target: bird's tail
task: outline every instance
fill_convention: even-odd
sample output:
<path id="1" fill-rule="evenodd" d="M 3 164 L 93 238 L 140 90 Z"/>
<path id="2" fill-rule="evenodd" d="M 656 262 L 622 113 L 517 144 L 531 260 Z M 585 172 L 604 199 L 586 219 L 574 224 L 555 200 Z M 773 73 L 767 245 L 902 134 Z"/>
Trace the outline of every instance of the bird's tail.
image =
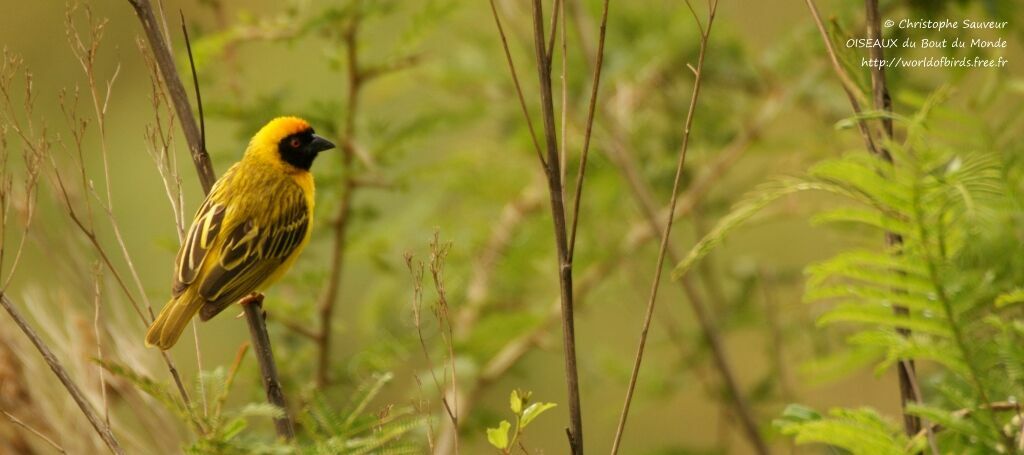
<path id="1" fill-rule="evenodd" d="M 187 292 L 166 304 L 147 331 L 145 342 L 147 347 L 157 347 L 162 350 L 168 350 L 176 343 L 184 329 L 203 304 L 203 300 Z"/>

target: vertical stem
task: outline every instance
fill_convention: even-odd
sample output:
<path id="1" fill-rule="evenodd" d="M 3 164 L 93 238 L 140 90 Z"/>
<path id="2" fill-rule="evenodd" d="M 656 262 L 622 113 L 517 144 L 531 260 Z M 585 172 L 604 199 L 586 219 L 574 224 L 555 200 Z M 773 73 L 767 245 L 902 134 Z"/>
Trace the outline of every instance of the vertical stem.
<path id="1" fill-rule="evenodd" d="M 274 418 L 275 429 L 279 437 L 289 440 L 294 439 L 294 429 L 288 414 L 288 408 L 281 388 L 269 338 L 266 329 L 265 314 L 262 309 L 263 294 L 254 293 L 239 302 L 243 307 L 250 331 L 252 342 L 253 351 L 258 361 L 261 372 L 261 376 L 268 401 L 282 410 L 281 416 Z"/>
<path id="2" fill-rule="evenodd" d="M 912 437 L 922 429 L 921 418 L 906 411 L 908 403 L 919 403 L 921 399 L 917 383 L 915 363 L 913 359 L 900 359 L 897 365 L 900 399 L 905 433 Z M 884 70 L 881 65 L 874 65 L 871 69 L 872 96 L 874 108 L 888 114 L 892 114 L 892 105 Z M 881 39 L 880 18 L 877 0 L 865 0 L 867 34 L 869 39 Z M 903 238 L 898 234 L 889 231 L 885 235 L 886 247 L 898 249 L 903 245 Z M 886 116 L 881 119 L 883 129 L 884 139 L 892 141 L 894 133 L 892 117 Z M 877 147 L 877 154 L 883 159 L 891 163 L 893 160 L 884 140 Z M 884 49 L 878 46 L 870 46 L 869 51 L 870 58 L 880 61 L 884 60 Z M 893 311 L 896 315 L 903 316 L 909 315 L 906 307 L 894 306 Z M 909 329 L 900 327 L 896 329 L 901 336 L 908 337 L 912 334 Z"/>
<path id="3" fill-rule="evenodd" d="M 316 339 L 318 346 L 318 357 L 316 375 L 316 383 L 318 387 L 324 387 L 330 383 L 329 366 L 331 347 L 333 313 L 340 293 L 346 243 L 347 228 L 350 220 L 351 208 L 356 187 L 352 168 L 355 154 L 355 128 L 359 97 L 363 83 L 362 70 L 360 66 L 358 48 L 359 10 L 345 30 L 343 38 L 348 58 L 347 77 L 348 84 L 346 106 L 346 118 L 341 131 L 342 145 L 342 168 L 343 176 L 340 190 L 338 211 L 332 221 L 332 226 L 334 230 L 332 254 L 328 276 L 319 306 L 320 327 Z"/>
<path id="4" fill-rule="evenodd" d="M 545 48 L 543 12 L 541 0 L 533 0 L 533 11 L 534 40 L 542 110 L 546 152 L 545 172 L 547 179 L 550 198 L 558 263 L 558 270 L 563 336 L 563 346 L 570 419 L 570 426 L 567 430 L 571 451 L 575 455 L 581 455 L 583 451 L 583 440 L 578 373 L 575 341 L 573 307 L 572 264 L 569 252 L 567 230 L 563 197 L 563 185 L 561 180 L 556 128 L 555 126 L 551 77 L 551 59 Z"/>
<path id="5" fill-rule="evenodd" d="M 710 4 L 707 28 L 701 27 L 700 48 L 693 87 L 682 138 L 667 219 L 664 226 L 654 276 L 641 330 L 640 338 L 623 406 L 611 449 L 613 455 L 618 453 L 636 385 L 657 298 L 663 266 L 666 255 L 674 255 L 670 248 L 670 237 L 683 169 L 687 152 L 691 129 L 702 82 L 703 67 L 709 37 L 717 6 L 717 1 Z M 768 454 L 768 449 L 760 434 L 744 397 L 727 360 L 716 330 L 693 284 L 684 275 L 681 282 L 712 352 L 712 356 L 735 406 L 745 432 L 758 454 Z M 632 178 L 631 183 L 644 211 L 653 232 L 659 228 L 652 203 L 638 183 L 640 179 Z"/>

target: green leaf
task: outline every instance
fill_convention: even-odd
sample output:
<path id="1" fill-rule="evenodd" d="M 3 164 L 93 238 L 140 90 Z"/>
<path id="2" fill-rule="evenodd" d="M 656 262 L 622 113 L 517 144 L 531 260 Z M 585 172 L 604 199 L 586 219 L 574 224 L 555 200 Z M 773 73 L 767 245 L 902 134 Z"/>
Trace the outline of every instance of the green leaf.
<path id="1" fill-rule="evenodd" d="M 784 410 L 781 418 L 777 420 L 777 422 L 781 421 L 790 422 L 796 422 L 800 423 L 818 420 L 822 418 L 821 414 L 812 408 L 798 404 L 789 404 Z"/>
<path id="2" fill-rule="evenodd" d="M 524 398 L 520 396 L 519 391 L 514 389 L 510 395 L 510 408 L 515 415 L 521 415 L 523 407 Z"/>
<path id="3" fill-rule="evenodd" d="M 507 448 L 509 443 L 508 433 L 510 429 L 511 425 L 507 420 L 502 420 L 497 428 L 489 428 L 486 430 L 488 442 L 495 447 L 503 450 Z"/>
<path id="4" fill-rule="evenodd" d="M 999 295 L 995 301 L 995 307 L 1000 308 L 1021 303 L 1024 303 L 1024 288 L 1018 288 Z"/>
<path id="5" fill-rule="evenodd" d="M 522 417 L 521 426 L 524 428 L 537 417 L 544 412 L 556 406 L 556 403 L 534 403 L 525 409 Z"/>

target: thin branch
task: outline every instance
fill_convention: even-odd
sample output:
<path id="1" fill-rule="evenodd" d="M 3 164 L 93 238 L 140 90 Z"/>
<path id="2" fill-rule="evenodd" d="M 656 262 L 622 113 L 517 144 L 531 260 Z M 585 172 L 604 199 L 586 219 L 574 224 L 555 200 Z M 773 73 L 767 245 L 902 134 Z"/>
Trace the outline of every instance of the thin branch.
<path id="1" fill-rule="evenodd" d="M 440 243 L 440 232 L 436 232 L 430 245 L 431 251 L 429 267 L 437 296 L 437 303 L 435 307 L 435 317 L 438 323 L 442 341 L 447 349 L 451 387 L 452 406 L 449 410 L 449 416 L 453 428 L 457 429 L 459 425 L 459 385 L 457 380 L 456 361 L 454 346 L 454 336 L 451 323 L 450 312 L 444 281 L 444 269 L 446 259 L 451 247 L 451 243 Z M 459 445 L 459 439 L 457 433 L 454 442 L 454 450 L 456 455 L 460 454 Z"/>
<path id="2" fill-rule="evenodd" d="M 192 49 L 185 18 L 183 12 L 179 10 L 182 31 L 186 46 L 187 55 L 189 59 L 197 105 L 199 115 L 200 131 L 200 148 L 205 151 L 206 149 L 206 138 L 205 119 L 198 76 L 193 56 Z M 197 368 L 199 372 L 203 372 L 203 367 L 201 345 L 198 332 L 199 320 L 193 320 L 192 325 L 192 329 L 196 356 Z M 205 385 L 200 380 L 199 385 L 200 396 L 203 406 L 204 416 L 209 415 L 209 409 Z"/>
<path id="3" fill-rule="evenodd" d="M 161 32 L 150 0 L 127 0 L 133 7 L 143 28 L 171 100 L 174 106 L 191 152 L 192 159 L 197 171 L 204 193 L 208 193 L 216 180 L 212 165 L 208 153 L 202 146 L 202 137 L 183 84 L 175 67 L 174 60 L 167 41 Z"/>
<path id="4" fill-rule="evenodd" d="M 238 372 L 241 364 L 250 346 L 250 342 L 246 341 L 241 344 L 236 352 L 236 355 L 230 367 L 224 384 L 223 391 L 217 398 L 214 403 L 214 415 L 221 415 L 221 411 Z"/>
<path id="5" fill-rule="evenodd" d="M 250 331 L 253 351 L 258 361 L 261 373 L 261 377 L 268 401 L 282 411 L 281 415 L 274 418 L 275 427 L 277 434 L 287 440 L 294 440 L 294 428 L 290 418 L 286 401 L 279 381 L 271 345 L 266 328 L 265 314 L 262 309 L 263 294 L 253 293 L 239 302 L 243 307 Z"/>
<path id="6" fill-rule="evenodd" d="M 560 34 L 561 48 L 561 73 L 560 77 L 561 101 L 561 127 L 560 160 L 560 178 L 565 182 L 567 178 L 567 134 L 569 105 L 568 98 L 568 62 L 567 33 L 568 23 L 565 8 L 567 2 L 572 0 L 563 0 L 558 3 L 559 10 L 562 20 L 562 25 Z M 575 214 L 574 216 L 574 226 L 575 224 Z"/>
<path id="7" fill-rule="evenodd" d="M 354 8 L 353 16 L 345 27 L 342 38 L 347 54 L 347 79 L 346 118 L 341 132 L 343 177 L 338 189 L 337 199 L 340 201 L 331 225 L 333 229 L 333 245 L 327 278 L 319 302 L 319 328 L 316 339 L 318 351 L 315 380 L 318 387 L 325 387 L 330 383 L 329 373 L 331 342 L 333 331 L 333 314 L 340 293 L 347 242 L 348 227 L 350 223 L 354 196 L 356 189 L 354 182 L 355 174 L 353 169 L 354 159 L 357 155 L 356 138 L 356 125 L 361 91 L 365 80 L 360 62 L 359 45 L 359 29 L 361 18 L 361 1 L 356 0 Z"/>
<path id="8" fill-rule="evenodd" d="M 94 276 L 94 297 L 93 302 L 94 310 L 93 327 L 95 339 L 97 359 L 102 363 L 104 360 L 104 355 L 102 339 L 102 333 L 100 327 L 100 319 L 102 303 L 101 295 L 102 291 L 102 267 L 97 263 L 93 266 Z M 98 388 L 100 389 L 101 400 L 103 405 L 104 418 L 107 425 L 110 425 L 109 403 L 107 393 L 107 383 L 105 375 L 105 370 L 101 365 L 97 365 L 99 380 Z"/>
<path id="9" fill-rule="evenodd" d="M 999 412 L 1013 411 L 1020 412 L 1021 408 L 1021 404 L 1014 401 L 1000 401 L 1002 402 L 987 403 L 978 407 L 992 412 L 1001 411 Z M 911 436 L 911 443 L 919 439 L 929 437 L 927 433 L 936 433 L 945 429 L 940 423 L 931 423 L 915 434 Z M 977 410 L 969 408 L 963 408 L 950 413 L 950 416 L 956 419 L 962 419 L 969 416 Z"/>
<path id="10" fill-rule="evenodd" d="M 83 221 L 73 208 L 70 196 L 59 173 L 56 173 L 56 180 L 70 217 L 76 225 L 88 239 L 112 274 L 144 325 L 148 325 L 154 316 L 153 311 L 112 209 L 112 200 L 108 199 L 105 205 L 97 194 L 96 196 L 110 223 L 121 252 L 149 314 L 148 319 L 142 311 L 139 303 L 131 293 L 121 273 L 116 269 L 95 231 L 94 213 L 90 202 L 86 202 L 87 218 Z M 83 44 L 68 11 L 67 22 L 68 38 L 76 55 L 87 76 L 97 117 L 100 124 L 101 144 L 105 139 L 105 131 L 102 126 L 109 100 L 111 87 L 119 71 L 117 69 L 107 84 L 107 93 L 103 105 L 99 107 L 99 97 L 95 90 L 95 79 L 93 67 L 94 59 L 99 40 L 98 32 L 92 31 L 92 42 L 88 47 Z M 65 105 L 63 92 L 59 96 L 61 108 L 71 130 L 77 152 L 78 164 L 81 174 L 83 194 L 96 194 L 88 184 L 83 149 L 83 140 L 87 123 L 77 115 L 76 103 L 69 107 Z M 184 402 L 191 413 L 190 399 L 175 365 L 166 353 L 162 353 L 162 357 Z M 110 175 L 108 166 L 104 166 L 104 176 L 109 190 Z M 203 424 L 193 418 L 193 422 L 201 429 Z M 77 102 L 77 89 L 73 100 Z"/>
<path id="11" fill-rule="evenodd" d="M 880 154 L 870 129 L 866 122 L 861 116 L 862 112 L 861 105 L 858 99 L 862 95 L 857 85 L 841 65 L 831 40 L 813 0 L 805 0 L 820 34 L 822 38 L 834 70 L 841 83 L 857 119 L 858 128 L 866 145 L 870 152 L 876 155 Z"/>
<path id="12" fill-rule="evenodd" d="M 563 350 L 570 422 L 570 427 L 567 431 L 571 452 L 575 455 L 581 455 L 583 451 L 583 432 L 576 350 L 573 307 L 572 262 L 569 250 L 563 196 L 563 185 L 559 173 L 560 168 L 554 114 L 551 78 L 551 59 L 546 55 L 543 22 L 543 10 L 541 0 L 533 0 L 533 21 L 535 53 L 540 90 L 540 99 L 543 117 L 544 135 L 546 147 L 546 165 L 544 169 L 548 183 L 558 264 L 563 340 Z"/>
<path id="13" fill-rule="evenodd" d="M 489 0 L 494 20 L 501 39 L 504 52 L 509 69 L 523 114 L 526 120 L 530 136 L 540 162 L 546 169 L 548 165 L 545 159 L 531 119 L 517 74 L 512 56 L 509 47 L 508 41 L 497 10 L 494 0 Z"/>
<path id="14" fill-rule="evenodd" d="M 199 116 L 200 134 L 200 145 L 202 150 L 206 152 L 206 136 L 205 119 L 199 81 L 194 59 L 191 45 L 185 18 L 183 11 L 179 10 L 182 31 L 184 38 L 191 71 Z"/>
<path id="15" fill-rule="evenodd" d="M 120 455 L 125 453 L 110 428 L 97 413 L 91 404 L 47 345 L 28 323 L 4 293 L 0 293 L 0 303 L 41 354 L 47 364 L 58 378 L 103 441 L 112 453 Z"/>
<path id="16" fill-rule="evenodd" d="M 653 316 L 659 287 L 674 217 L 669 215 L 664 227 L 649 298 L 647 304 L 638 346 L 630 378 L 624 403 L 613 441 L 611 451 L 613 455 L 618 453 L 643 357 L 648 333 Z M 717 5 L 717 0 L 710 5 L 707 28 L 701 28 L 700 47 L 691 97 L 684 126 L 683 136 L 677 164 L 670 203 L 670 214 L 674 213 L 678 198 L 680 184 L 686 158 L 692 125 L 701 86 L 704 62 L 711 29 L 715 16 Z M 753 441 L 758 452 L 764 454 L 769 453 L 761 438 L 755 437 Z M 698 305 L 694 300 L 695 293 L 691 286 L 686 286 L 685 289 L 695 309 L 704 309 L 703 305 Z M 700 312 L 697 316 L 703 320 L 708 319 Z M 734 392 L 734 399 L 739 396 L 738 390 Z M 698 17 L 694 14 L 694 19 L 700 24 Z M 725 363 L 725 372 L 729 372 Z M 726 379 L 732 379 L 730 374 Z"/>
<path id="17" fill-rule="evenodd" d="M 13 423 L 25 429 L 43 440 L 57 451 L 63 454 L 68 453 L 65 449 L 43 433 L 29 425 L 7 411 L 2 411 L 3 414 Z"/>
<path id="18" fill-rule="evenodd" d="M 569 242 L 569 257 L 571 261 L 574 256 L 581 198 L 585 173 L 591 138 L 603 62 L 606 32 L 610 0 L 604 0 L 603 5 L 602 17 L 600 27 L 597 53 L 593 73 L 592 87 L 588 109 L 584 139 L 575 185 L 573 207 L 573 214 Z"/>

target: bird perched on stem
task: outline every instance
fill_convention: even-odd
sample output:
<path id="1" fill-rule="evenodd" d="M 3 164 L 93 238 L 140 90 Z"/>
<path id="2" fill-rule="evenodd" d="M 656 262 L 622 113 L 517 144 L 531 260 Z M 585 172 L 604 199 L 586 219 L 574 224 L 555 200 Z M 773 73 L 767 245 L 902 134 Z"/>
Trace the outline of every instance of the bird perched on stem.
<path id="1" fill-rule="evenodd" d="M 316 134 L 307 122 L 295 117 L 279 117 L 266 124 L 251 140 L 242 159 L 231 167 L 214 185 L 195 217 L 176 258 L 172 297 L 149 328 L 144 343 L 166 350 L 174 345 L 193 316 L 198 312 L 202 321 L 206 321 L 246 295 L 263 290 L 282 276 L 292 265 L 310 238 L 314 204 L 314 180 L 309 170 L 314 160 L 320 152 L 334 148 L 334 144 Z"/>

